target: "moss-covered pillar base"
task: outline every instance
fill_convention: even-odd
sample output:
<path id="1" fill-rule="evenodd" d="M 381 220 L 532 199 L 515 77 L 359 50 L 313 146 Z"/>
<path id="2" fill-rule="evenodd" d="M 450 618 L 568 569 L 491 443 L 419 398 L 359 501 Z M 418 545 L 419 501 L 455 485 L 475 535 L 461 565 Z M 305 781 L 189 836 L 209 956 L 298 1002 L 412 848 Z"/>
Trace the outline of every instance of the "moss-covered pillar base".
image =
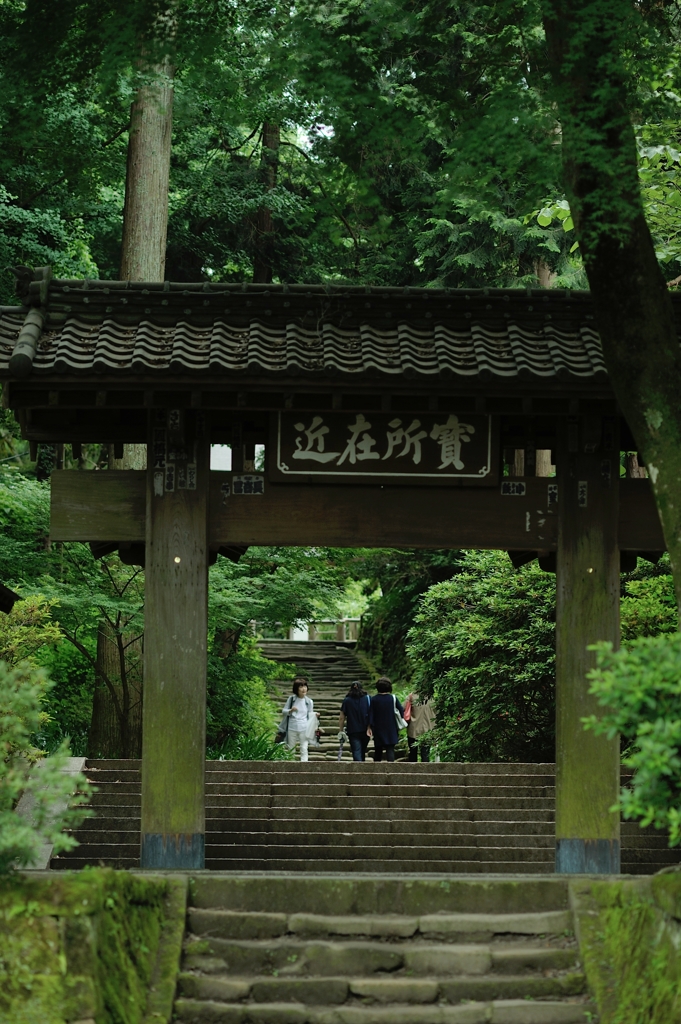
<path id="1" fill-rule="evenodd" d="M 619 644 L 619 551 L 617 541 L 619 467 L 619 439 L 615 419 L 582 417 L 566 423 L 558 460 L 559 522 L 557 561 L 556 684 L 556 872 L 566 873 L 618 873 L 620 869 L 619 815 L 609 810 L 618 799 L 620 764 L 618 738 L 610 740 L 584 730 L 582 718 L 599 711 L 595 700 L 589 693 L 588 671 L 595 665 L 595 656 L 588 646 L 604 639 Z"/>
<path id="2" fill-rule="evenodd" d="M 142 868 L 196 870 L 205 866 L 205 740 L 207 615 L 209 438 L 201 414 L 190 410 L 156 410 L 151 416 L 147 478 L 142 794 L 140 863 Z"/>

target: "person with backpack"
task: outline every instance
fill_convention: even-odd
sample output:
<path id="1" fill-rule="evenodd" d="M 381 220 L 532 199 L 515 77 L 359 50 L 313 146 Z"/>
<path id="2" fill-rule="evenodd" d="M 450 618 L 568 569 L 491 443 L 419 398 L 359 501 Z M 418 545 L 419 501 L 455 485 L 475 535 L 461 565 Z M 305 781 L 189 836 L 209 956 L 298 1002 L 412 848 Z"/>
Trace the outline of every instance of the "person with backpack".
<path id="1" fill-rule="evenodd" d="M 342 703 L 339 718 L 339 739 L 342 743 L 343 730 L 347 733 L 352 753 L 353 761 L 364 762 L 366 758 L 366 751 L 369 740 L 368 730 L 369 726 L 371 698 L 364 690 L 360 681 L 353 681 L 349 691 Z"/>
<path id="2" fill-rule="evenodd" d="M 392 683 L 388 677 L 384 676 L 378 679 L 376 683 L 377 694 L 371 699 L 370 710 L 370 720 L 368 735 L 373 736 L 375 749 L 374 754 L 374 762 L 382 762 L 384 751 L 388 762 L 395 762 L 395 747 L 399 738 L 399 729 L 406 727 L 403 717 L 404 710 L 399 701 L 392 693 Z"/>
<path id="3" fill-rule="evenodd" d="M 288 698 L 284 707 L 279 728 L 279 735 L 284 737 L 288 747 L 293 749 L 298 743 L 300 750 L 300 762 L 308 762 L 308 747 L 310 740 L 314 739 L 315 731 L 318 726 L 318 720 L 314 708 L 312 699 L 307 696 L 308 688 L 307 678 L 298 675 L 293 681 L 291 694 Z"/>

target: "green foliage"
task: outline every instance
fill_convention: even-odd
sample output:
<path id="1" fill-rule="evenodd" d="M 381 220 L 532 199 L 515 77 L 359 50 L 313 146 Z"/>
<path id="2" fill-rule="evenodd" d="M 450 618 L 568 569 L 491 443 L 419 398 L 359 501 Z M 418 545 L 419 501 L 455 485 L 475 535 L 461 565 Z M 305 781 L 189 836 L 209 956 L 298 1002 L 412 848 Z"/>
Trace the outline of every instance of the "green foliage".
<path id="1" fill-rule="evenodd" d="M 275 217 L 274 276 L 275 281 L 356 281 L 370 284 L 480 286 L 535 283 L 540 262 L 567 287 L 577 281 L 564 232 L 527 219 L 544 196 L 557 192 L 558 160 L 552 109 L 542 98 L 544 79 L 539 11 L 536 4 L 484 4 L 469 10 L 455 2 L 408 5 L 396 0 L 360 5 L 342 0 L 329 4 L 200 4 L 191 1 L 174 6 L 178 18 L 167 272 L 175 280 L 245 280 L 251 277 L 258 247 L 257 210 L 266 205 Z M 134 64 L 139 26 L 152 15 L 146 4 L 68 1 L 58 18 L 39 0 L 0 8 L 0 28 L 7 43 L 0 83 L 4 120 L 0 120 L 0 176 L 6 214 L 0 223 L 0 249 L 7 265 L 19 262 L 50 263 L 65 276 L 118 276 L 129 103 L 138 82 Z M 281 126 L 277 184 L 268 189 L 263 174 L 262 124 L 266 120 Z M 32 61 L 33 26 L 44 17 L 50 22 L 49 57 Z"/>
<path id="2" fill-rule="evenodd" d="M 81 806 L 88 798 L 87 780 L 63 774 L 62 769 L 70 753 L 65 743 L 60 746 L 53 756 L 46 759 L 27 776 L 28 755 L 32 753 L 31 738 L 41 728 L 42 698 L 51 685 L 45 673 L 26 662 L 12 668 L 0 661 L 0 873 L 7 873 L 17 866 L 31 866 L 41 845 L 52 844 L 56 852 L 73 848 L 77 843 L 73 837 L 61 832 L 82 819 L 86 812 Z M 32 821 L 19 817 L 13 809 L 22 792 L 32 795 Z"/>
<path id="3" fill-rule="evenodd" d="M 295 752 L 283 743 L 274 743 L 271 730 L 267 732 L 256 735 L 243 734 L 226 740 L 221 746 L 211 748 L 207 756 L 221 760 L 267 761 L 290 760 L 295 760 Z"/>
<path id="4" fill-rule="evenodd" d="M 63 640 L 57 646 L 42 649 L 37 659 L 52 681 L 53 685 L 46 695 L 43 706 L 48 717 L 35 740 L 41 749 L 52 752 L 67 739 L 73 756 L 86 756 L 88 752 L 88 734 L 90 726 L 95 678 L 91 662 L 69 643 Z"/>
<path id="5" fill-rule="evenodd" d="M 625 583 L 620 605 L 621 627 L 621 637 L 624 645 L 637 638 L 675 632 L 678 628 L 678 611 L 668 555 L 665 555 L 654 572 L 649 569 L 637 570 Z"/>
<path id="6" fill-rule="evenodd" d="M 444 550 L 349 549 L 346 553 L 348 570 L 363 583 L 364 591 L 372 600 L 362 619 L 358 648 L 382 673 L 408 684 L 411 677 L 412 667 L 405 648 L 407 633 L 412 625 L 421 595 L 436 582 L 448 579 L 459 570 L 460 552 Z M 373 599 L 378 588 L 381 594 L 377 599 Z"/>
<path id="7" fill-rule="evenodd" d="M 225 658 L 212 651 L 208 658 L 207 711 L 207 754 L 208 758 L 247 759 L 247 751 L 261 753 L 256 759 L 271 760 L 278 756 L 272 742 L 275 730 L 278 709 L 269 695 L 268 684 L 271 679 L 293 674 L 293 669 L 280 666 L 262 656 L 253 638 L 242 637 L 236 648 L 231 650 Z"/>
<path id="8" fill-rule="evenodd" d="M 45 649 L 51 649 L 61 640 L 61 634 L 58 624 L 52 620 L 53 604 L 39 594 L 16 602 L 9 614 L 0 613 L 0 659 L 10 665 L 28 661 L 34 664 L 44 657 Z"/>
<path id="9" fill-rule="evenodd" d="M 655 243 L 657 257 L 666 276 L 678 277 L 681 271 L 681 154 L 675 146 L 679 137 L 679 125 L 672 123 L 665 126 L 660 134 L 674 142 L 647 146 L 641 138 L 639 148 L 639 175 L 647 222 Z M 642 130 L 644 137 L 650 134 L 644 126 Z"/>
<path id="10" fill-rule="evenodd" d="M 553 761 L 554 753 L 555 577 L 541 571 L 535 562 L 514 571 L 506 553 L 491 551 L 466 552 L 459 571 L 451 580 L 432 586 L 423 598 L 408 639 L 408 651 L 414 665 L 414 683 L 418 690 L 435 698 L 438 714 L 437 739 L 439 756 L 450 761 Z"/>
<path id="11" fill-rule="evenodd" d="M 620 804 L 625 818 L 639 818 L 642 827 L 652 824 L 657 828 L 670 830 L 670 846 L 681 844 L 681 634 L 677 632 L 655 637 L 647 636 L 630 642 L 626 648 L 616 652 L 608 642 L 594 646 L 597 653 L 597 668 L 590 673 L 591 691 L 596 696 L 602 712 L 585 720 L 586 728 L 611 737 L 619 733 L 629 745 L 622 762 L 634 773 L 630 786 L 622 789 Z"/>
<path id="12" fill-rule="evenodd" d="M 0 480 L 0 533 L 2 537 L 0 548 L 0 578 L 5 584 L 16 588 L 29 581 L 33 582 L 46 571 L 46 566 L 50 564 L 52 553 L 48 549 L 50 492 L 48 483 L 41 483 L 19 474 L 10 476 L 6 474 Z"/>
<path id="13" fill-rule="evenodd" d="M 236 564 L 221 556 L 209 572 L 209 616 L 212 629 L 237 631 L 240 635 L 252 620 L 271 628 L 279 624 L 287 628 L 297 622 L 313 619 L 319 608 L 333 603 L 343 592 L 348 573 L 344 563 L 327 549 L 251 547 Z"/>

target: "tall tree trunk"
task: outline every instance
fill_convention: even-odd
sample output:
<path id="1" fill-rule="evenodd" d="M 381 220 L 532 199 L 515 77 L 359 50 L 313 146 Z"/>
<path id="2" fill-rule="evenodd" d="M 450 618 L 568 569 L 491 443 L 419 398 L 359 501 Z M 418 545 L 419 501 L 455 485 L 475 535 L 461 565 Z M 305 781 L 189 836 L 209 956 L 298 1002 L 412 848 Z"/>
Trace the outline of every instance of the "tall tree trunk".
<path id="1" fill-rule="evenodd" d="M 617 0 L 544 0 L 544 20 L 552 78 L 562 127 L 564 180 L 594 302 L 597 325 L 612 386 L 649 472 L 673 569 L 677 600 L 681 608 L 681 349 L 677 337 L 670 295 L 657 261 L 653 243 L 645 218 L 638 180 L 636 144 L 629 106 L 628 74 L 622 54 L 627 44 L 627 19 L 638 17 L 636 5 L 623 5 Z"/>
<path id="2" fill-rule="evenodd" d="M 146 81 L 139 89 L 131 107 L 131 122 L 128 144 L 124 217 L 120 280 L 141 281 L 164 281 L 168 212 L 168 200 L 173 108 L 173 66 L 168 58 L 163 63 L 141 68 Z"/>
<path id="3" fill-rule="evenodd" d="M 254 283 L 271 283 L 273 274 L 275 231 L 271 210 L 263 205 L 257 210 L 256 225 L 256 243 L 253 278 Z M 261 171 L 267 191 L 272 191 L 277 183 L 280 142 L 280 129 L 278 125 L 264 122 L 263 129 Z"/>

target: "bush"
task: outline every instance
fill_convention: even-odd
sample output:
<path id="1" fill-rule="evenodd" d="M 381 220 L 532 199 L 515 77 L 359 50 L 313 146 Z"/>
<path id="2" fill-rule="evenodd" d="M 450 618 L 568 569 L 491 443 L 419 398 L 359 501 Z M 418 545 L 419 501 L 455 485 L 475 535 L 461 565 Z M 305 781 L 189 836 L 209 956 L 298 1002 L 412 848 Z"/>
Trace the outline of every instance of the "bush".
<path id="1" fill-rule="evenodd" d="M 270 731 L 269 732 L 257 735 L 242 735 L 225 740 L 222 745 L 212 747 L 207 756 L 215 759 L 226 760 L 264 761 L 294 760 L 294 751 L 284 743 L 275 743 Z"/>
<path id="2" fill-rule="evenodd" d="M 49 719 L 38 735 L 38 745 L 49 752 L 55 751 L 64 740 L 68 740 L 73 756 L 85 756 L 88 752 L 88 737 L 92 715 L 95 678 L 91 664 L 82 653 L 65 639 L 55 646 L 43 649 L 36 659 L 47 672 L 53 685 L 45 697 L 44 707 Z"/>
<path id="3" fill-rule="evenodd" d="M 268 755 L 264 758 L 256 757 L 252 759 L 271 759 L 277 755 L 266 747 L 267 742 L 272 743 L 279 718 L 279 709 L 269 694 L 269 681 L 274 678 L 285 678 L 288 673 L 287 668 L 265 658 L 253 638 L 241 636 L 237 647 L 225 658 L 211 652 L 208 658 L 207 717 L 207 758 L 248 759 L 244 751 L 257 749 Z"/>
<path id="4" fill-rule="evenodd" d="M 81 806 L 88 798 L 88 784 L 84 778 L 78 778 L 74 794 L 74 777 L 61 772 L 70 753 L 66 743 L 62 743 L 53 756 L 47 758 L 28 775 L 28 769 L 39 760 L 40 754 L 31 744 L 32 738 L 44 724 L 43 699 L 51 684 L 45 673 L 26 662 L 12 668 L 0 660 L 0 874 L 10 872 L 13 868 L 33 865 L 40 846 L 52 844 L 55 852 L 73 848 L 77 844 L 74 838 L 61 832 L 64 828 L 73 826 L 89 812 Z M 20 817 L 14 808 L 23 792 L 31 793 L 33 800 L 31 821 Z"/>
<path id="5" fill-rule="evenodd" d="M 667 554 L 654 571 L 639 560 L 645 574 L 637 578 L 629 578 L 625 584 L 620 607 L 622 643 L 626 645 L 630 641 L 642 636 L 653 636 L 678 631 L 678 612 L 673 580 Z"/>
<path id="6" fill-rule="evenodd" d="M 438 751 L 442 760 L 469 761 L 550 761 L 554 760 L 555 712 L 555 577 L 540 570 L 535 562 L 515 571 L 505 552 L 489 551 L 467 551 L 460 572 L 448 581 L 432 586 L 424 596 L 408 640 L 408 651 L 414 667 L 414 685 L 420 691 L 435 697 L 438 715 L 437 738 Z"/>
<path id="7" fill-rule="evenodd" d="M 615 652 L 609 642 L 593 646 L 597 653 L 597 667 L 589 674 L 591 688 L 603 710 L 599 717 L 592 716 L 584 721 L 587 728 L 610 737 L 620 733 L 627 745 L 622 763 L 634 772 L 631 785 L 622 790 L 620 803 L 625 818 L 640 818 L 642 827 L 652 824 L 657 828 L 670 830 L 670 847 L 681 843 L 681 633 L 635 639 L 625 649 Z"/>

